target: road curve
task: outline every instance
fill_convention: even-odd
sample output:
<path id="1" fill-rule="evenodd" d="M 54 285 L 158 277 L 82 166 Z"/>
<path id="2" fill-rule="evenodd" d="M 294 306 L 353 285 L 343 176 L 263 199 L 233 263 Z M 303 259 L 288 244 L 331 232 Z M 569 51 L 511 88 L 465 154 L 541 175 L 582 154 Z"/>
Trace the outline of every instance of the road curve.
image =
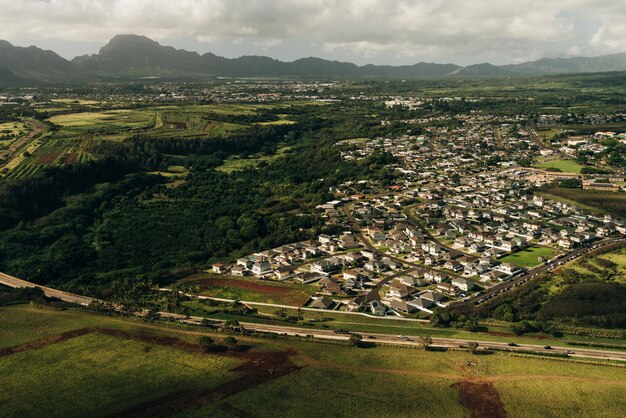
<path id="1" fill-rule="evenodd" d="M 37 287 L 41 288 L 46 296 L 59 299 L 67 302 L 74 303 L 86 306 L 93 302 L 96 299 L 89 297 L 75 294 L 58 290 L 26 281 L 0 272 L 0 284 L 14 288 L 33 288 Z"/>

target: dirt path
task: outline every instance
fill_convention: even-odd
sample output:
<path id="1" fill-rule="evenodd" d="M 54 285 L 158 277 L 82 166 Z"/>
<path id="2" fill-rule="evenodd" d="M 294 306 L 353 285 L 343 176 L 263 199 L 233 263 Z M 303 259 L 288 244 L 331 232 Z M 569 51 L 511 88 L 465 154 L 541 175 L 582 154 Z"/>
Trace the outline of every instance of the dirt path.
<path id="1" fill-rule="evenodd" d="M 167 417 L 183 409 L 196 408 L 204 406 L 245 390 L 252 388 L 293 372 L 301 368 L 293 363 L 289 357 L 295 353 L 287 351 L 288 352 L 268 352 L 240 353 L 236 356 L 246 361 L 230 371 L 238 372 L 239 377 L 211 389 L 198 391 L 191 390 L 175 392 L 153 400 L 143 402 L 131 408 L 119 412 L 110 417 Z M 245 412 L 239 411 L 240 415 L 247 416 Z"/>
<path id="2" fill-rule="evenodd" d="M 8 347 L 0 349 L 0 358 L 22 352 L 43 348 L 47 346 L 56 344 L 81 336 L 94 332 L 95 328 L 83 328 L 63 333 L 58 335 L 46 337 L 12 347 Z"/>
<path id="3" fill-rule="evenodd" d="M 197 390 L 191 389 L 183 391 L 173 392 L 159 398 L 141 403 L 112 415 L 116 417 L 163 417 L 172 415 L 176 412 L 186 408 L 199 407 L 225 398 L 233 394 L 252 388 L 300 369 L 291 359 L 295 352 L 288 350 L 279 352 L 259 351 L 233 352 L 234 351 L 213 352 L 209 354 L 224 356 L 240 360 L 241 364 L 230 370 L 237 373 L 237 377 L 214 388 L 205 390 Z M 0 358 L 31 350 L 39 349 L 92 333 L 96 333 L 124 339 L 130 339 L 150 344 L 170 347 L 183 351 L 202 355 L 207 353 L 200 345 L 192 343 L 173 337 L 158 335 L 151 332 L 143 331 L 130 332 L 119 330 L 95 327 L 86 327 L 57 335 L 43 338 L 17 346 L 0 349 Z"/>

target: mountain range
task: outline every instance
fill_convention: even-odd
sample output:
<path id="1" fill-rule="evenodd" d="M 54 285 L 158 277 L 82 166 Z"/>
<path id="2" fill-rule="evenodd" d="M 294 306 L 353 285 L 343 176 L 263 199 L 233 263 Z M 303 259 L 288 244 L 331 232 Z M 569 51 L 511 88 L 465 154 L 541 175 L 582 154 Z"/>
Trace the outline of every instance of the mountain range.
<path id="1" fill-rule="evenodd" d="M 463 67 L 453 64 L 419 63 L 412 65 L 393 66 L 387 65 L 369 65 L 359 66 L 353 63 L 334 61 L 311 57 L 285 62 L 263 56 L 244 56 L 232 59 L 221 57 L 211 53 L 201 54 L 162 45 L 146 37 L 137 35 L 117 35 L 96 54 L 80 56 L 68 61 L 54 52 L 34 47 L 17 47 L 0 39 L 0 86 L 12 86 L 79 82 L 91 80 L 124 79 L 142 77 L 162 77 L 175 78 L 223 76 L 227 77 L 260 76 L 274 77 L 287 76 L 385 77 L 396 78 L 426 77 L 513 76 L 565 74 L 616 71 L 626 71 L 626 53 L 594 57 L 546 58 L 526 63 L 496 66 L 488 63 L 477 64 Z"/>

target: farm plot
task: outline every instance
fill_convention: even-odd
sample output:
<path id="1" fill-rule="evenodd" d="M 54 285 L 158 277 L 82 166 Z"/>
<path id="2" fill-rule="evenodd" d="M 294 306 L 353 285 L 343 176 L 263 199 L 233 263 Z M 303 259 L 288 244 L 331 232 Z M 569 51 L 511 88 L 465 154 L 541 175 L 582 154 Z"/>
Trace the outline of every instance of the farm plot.
<path id="1" fill-rule="evenodd" d="M 148 111 L 122 109 L 98 112 L 92 112 L 74 113 L 54 116 L 48 120 L 55 124 L 68 129 L 70 132 L 103 131 L 127 130 L 135 128 L 148 128 L 154 126 L 155 116 L 154 112 Z"/>
<path id="2" fill-rule="evenodd" d="M 159 113 L 156 117 L 155 128 L 149 132 L 160 137 L 218 137 L 225 136 L 247 128 L 240 124 L 211 120 L 200 115 L 178 113 L 170 114 Z"/>
<path id="3" fill-rule="evenodd" d="M 9 142 L 14 139 L 25 134 L 30 131 L 30 127 L 26 124 L 21 122 L 9 122 L 5 123 L 0 123 L 0 147 L 2 147 L 4 142 Z"/>
<path id="4" fill-rule="evenodd" d="M 315 288 L 311 286 L 300 285 L 284 283 L 279 283 L 251 278 L 238 278 L 227 276 L 220 276 L 208 274 L 198 274 L 182 280 L 179 284 L 183 284 L 187 286 L 199 286 L 201 295 L 220 298 L 265 303 L 281 304 L 295 306 L 300 306 L 304 304 L 314 292 Z"/>

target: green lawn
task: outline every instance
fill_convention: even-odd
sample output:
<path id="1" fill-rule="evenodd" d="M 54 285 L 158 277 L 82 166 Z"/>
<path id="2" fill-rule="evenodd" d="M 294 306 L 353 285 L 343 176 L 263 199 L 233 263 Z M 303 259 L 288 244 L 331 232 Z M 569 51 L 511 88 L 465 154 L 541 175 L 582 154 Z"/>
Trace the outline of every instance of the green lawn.
<path id="1" fill-rule="evenodd" d="M 555 160 L 550 160 L 538 163 L 534 166 L 541 168 L 554 168 L 558 169 L 562 172 L 571 173 L 580 173 L 581 169 L 583 166 L 574 161 L 575 160 L 557 159 Z"/>
<path id="2" fill-rule="evenodd" d="M 501 259 L 502 263 L 513 263 L 521 267 L 527 268 L 531 268 L 541 264 L 538 257 L 540 257 L 545 261 L 554 256 L 556 252 L 553 248 L 538 246 L 532 246 L 528 248 L 511 254 Z"/>

